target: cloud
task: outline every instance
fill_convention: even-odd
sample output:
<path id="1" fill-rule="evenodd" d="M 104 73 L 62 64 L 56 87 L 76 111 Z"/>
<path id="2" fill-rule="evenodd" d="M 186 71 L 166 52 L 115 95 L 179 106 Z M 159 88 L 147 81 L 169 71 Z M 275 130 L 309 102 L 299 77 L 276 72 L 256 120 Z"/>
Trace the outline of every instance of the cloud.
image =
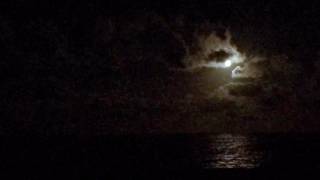
<path id="1" fill-rule="evenodd" d="M 196 43 L 197 51 L 186 51 L 188 52 L 183 61 L 185 65 L 188 69 L 192 69 L 196 68 L 205 67 L 221 68 L 225 67 L 224 63 L 227 59 L 233 63 L 231 64 L 238 63 L 242 63 L 245 59 L 245 55 L 239 52 L 237 48 L 231 41 L 232 37 L 230 31 L 226 30 L 223 35 L 224 36 L 219 35 L 214 31 L 208 35 L 198 35 Z"/>

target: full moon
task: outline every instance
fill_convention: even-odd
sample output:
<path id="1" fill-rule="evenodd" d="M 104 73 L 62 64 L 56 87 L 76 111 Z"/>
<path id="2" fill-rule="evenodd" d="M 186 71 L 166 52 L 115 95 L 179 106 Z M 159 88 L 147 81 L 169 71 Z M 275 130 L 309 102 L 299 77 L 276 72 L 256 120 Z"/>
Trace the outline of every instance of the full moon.
<path id="1" fill-rule="evenodd" d="M 232 63 L 230 60 L 226 60 L 224 64 L 225 67 L 230 67 Z"/>

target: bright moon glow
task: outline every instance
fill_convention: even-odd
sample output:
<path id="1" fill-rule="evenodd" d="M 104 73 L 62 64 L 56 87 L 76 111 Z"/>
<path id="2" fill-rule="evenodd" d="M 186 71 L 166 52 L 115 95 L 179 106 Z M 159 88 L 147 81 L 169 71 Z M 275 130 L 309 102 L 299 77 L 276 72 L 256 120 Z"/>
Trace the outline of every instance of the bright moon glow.
<path id="1" fill-rule="evenodd" d="M 230 60 L 226 60 L 224 64 L 225 67 L 230 67 L 232 63 Z"/>
<path id="2" fill-rule="evenodd" d="M 206 67 L 215 68 L 228 68 L 232 66 L 230 65 L 237 64 L 243 62 L 245 57 L 238 52 L 234 52 L 234 54 L 223 62 L 217 62 L 213 60 L 213 61 L 207 63 L 202 65 L 202 66 Z"/>

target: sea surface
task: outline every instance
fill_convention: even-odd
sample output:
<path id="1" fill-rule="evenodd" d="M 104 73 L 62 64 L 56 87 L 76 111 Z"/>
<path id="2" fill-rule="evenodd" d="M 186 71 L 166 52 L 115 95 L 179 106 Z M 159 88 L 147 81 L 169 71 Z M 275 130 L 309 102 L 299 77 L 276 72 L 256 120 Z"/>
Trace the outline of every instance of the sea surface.
<path id="1" fill-rule="evenodd" d="M 41 172 L 47 174 L 64 171 L 72 174 L 78 174 L 83 172 L 97 174 L 111 172 L 118 169 L 143 170 L 152 169 L 166 169 L 170 170 L 183 169 L 203 169 L 207 170 L 218 169 L 270 169 L 268 168 L 277 169 L 320 169 L 320 136 L 316 135 L 282 134 L 265 135 L 253 134 L 249 135 L 233 134 L 176 134 L 172 135 L 137 135 L 115 136 L 79 137 L 14 137 L 2 138 L 1 145 L 1 167 L 8 169 L 19 169 L 19 172 L 28 174 L 33 172 L 37 173 Z"/>

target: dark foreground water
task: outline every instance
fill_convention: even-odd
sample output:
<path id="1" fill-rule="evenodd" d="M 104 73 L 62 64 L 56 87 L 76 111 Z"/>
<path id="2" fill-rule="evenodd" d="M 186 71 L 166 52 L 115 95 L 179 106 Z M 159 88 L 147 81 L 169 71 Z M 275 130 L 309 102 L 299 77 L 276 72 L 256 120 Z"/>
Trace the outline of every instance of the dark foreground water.
<path id="1" fill-rule="evenodd" d="M 314 135 L 243 135 L 219 134 L 203 135 L 169 135 L 125 136 L 103 136 L 86 138 L 64 137 L 39 138 L 39 137 L 2 138 L 1 147 L 1 167 L 8 170 L 17 169 L 22 173 L 35 173 L 54 174 L 61 171 L 73 174 L 85 173 L 96 174 L 111 172 L 118 169 L 140 170 L 155 169 L 204 169 L 227 168 L 267 168 L 290 169 L 320 168 L 320 136 Z"/>

